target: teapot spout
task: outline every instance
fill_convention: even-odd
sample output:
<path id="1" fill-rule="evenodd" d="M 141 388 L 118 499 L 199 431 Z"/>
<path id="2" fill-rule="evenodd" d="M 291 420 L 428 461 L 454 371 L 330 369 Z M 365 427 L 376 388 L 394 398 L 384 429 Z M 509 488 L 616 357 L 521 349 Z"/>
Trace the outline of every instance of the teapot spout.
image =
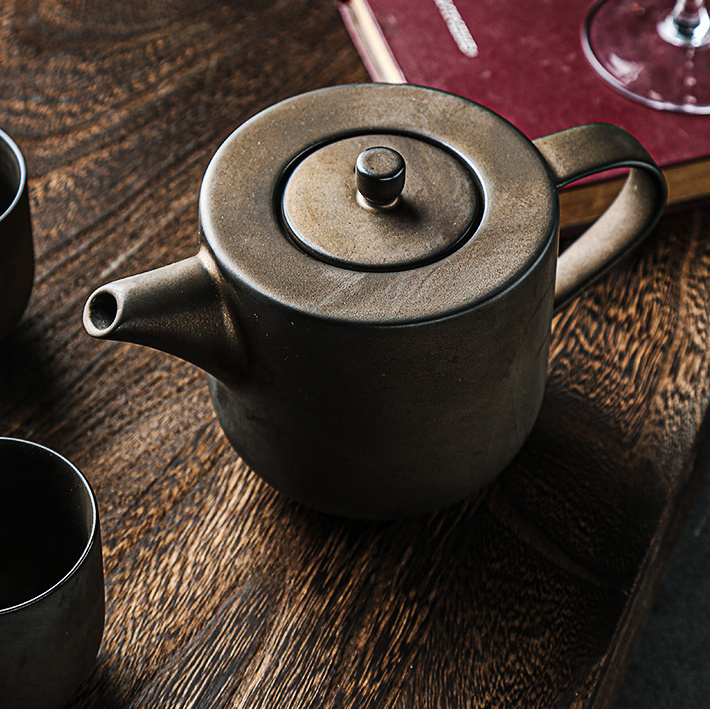
<path id="1" fill-rule="evenodd" d="M 128 342 L 152 347 L 190 362 L 226 384 L 236 384 L 244 368 L 244 354 L 241 341 L 228 308 L 220 293 L 221 278 L 206 248 L 202 247 L 197 255 L 158 269 L 121 279 L 98 288 L 87 300 L 83 314 L 83 323 L 88 334 L 95 338 Z"/>

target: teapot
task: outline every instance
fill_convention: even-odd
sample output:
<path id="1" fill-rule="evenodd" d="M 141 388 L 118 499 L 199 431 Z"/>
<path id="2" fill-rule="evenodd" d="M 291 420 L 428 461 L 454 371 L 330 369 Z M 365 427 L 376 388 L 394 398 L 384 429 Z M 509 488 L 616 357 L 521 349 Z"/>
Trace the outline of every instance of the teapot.
<path id="1" fill-rule="evenodd" d="M 360 518 L 394 518 L 424 513 L 456 502 L 489 484 L 518 453 L 537 418 L 545 385 L 552 314 L 641 241 L 655 225 L 666 203 L 664 176 L 639 142 L 623 129 L 607 124 L 587 124 L 531 141 L 502 117 L 467 99 L 436 90 L 407 85 L 365 84 L 324 88 L 282 101 L 246 121 L 220 146 L 206 170 L 199 196 L 200 246 L 194 257 L 99 287 L 86 302 L 82 322 L 92 337 L 143 344 L 183 358 L 206 371 L 213 406 L 228 440 L 251 469 L 276 489 L 308 506 L 337 515 Z M 559 187 L 593 173 L 620 167 L 630 168 L 623 188 L 608 210 L 559 256 Z"/>

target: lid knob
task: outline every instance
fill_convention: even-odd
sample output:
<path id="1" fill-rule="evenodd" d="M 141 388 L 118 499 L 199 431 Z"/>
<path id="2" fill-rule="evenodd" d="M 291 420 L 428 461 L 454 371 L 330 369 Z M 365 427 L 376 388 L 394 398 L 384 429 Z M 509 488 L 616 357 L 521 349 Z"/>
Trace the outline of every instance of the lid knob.
<path id="1" fill-rule="evenodd" d="M 402 192 L 405 182 L 406 165 L 402 155 L 395 150 L 390 148 L 378 146 L 365 149 L 357 156 L 355 168 L 358 196 L 363 198 L 366 206 L 382 209 L 391 208 L 396 204 Z"/>

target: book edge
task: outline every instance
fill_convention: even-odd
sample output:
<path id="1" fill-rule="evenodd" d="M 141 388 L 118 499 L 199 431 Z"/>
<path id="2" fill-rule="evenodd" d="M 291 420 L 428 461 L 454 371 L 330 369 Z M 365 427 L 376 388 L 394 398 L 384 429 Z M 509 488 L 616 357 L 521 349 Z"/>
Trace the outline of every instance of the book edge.
<path id="1" fill-rule="evenodd" d="M 337 0 L 338 8 L 344 23 L 368 72 L 374 81 L 390 83 L 406 83 L 405 75 L 397 62 L 373 12 L 366 0 Z"/>

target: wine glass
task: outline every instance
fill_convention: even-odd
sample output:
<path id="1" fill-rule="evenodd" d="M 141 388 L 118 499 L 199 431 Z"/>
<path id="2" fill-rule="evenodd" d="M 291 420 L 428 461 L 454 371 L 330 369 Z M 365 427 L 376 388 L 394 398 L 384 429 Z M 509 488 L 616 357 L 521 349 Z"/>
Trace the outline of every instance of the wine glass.
<path id="1" fill-rule="evenodd" d="M 598 0 L 588 15 L 582 31 L 582 37 L 585 54 L 596 71 L 612 86 L 628 97 L 654 108 L 698 114 L 710 114 L 710 18 L 704 0 L 678 0 L 672 8 L 668 0 Z"/>

